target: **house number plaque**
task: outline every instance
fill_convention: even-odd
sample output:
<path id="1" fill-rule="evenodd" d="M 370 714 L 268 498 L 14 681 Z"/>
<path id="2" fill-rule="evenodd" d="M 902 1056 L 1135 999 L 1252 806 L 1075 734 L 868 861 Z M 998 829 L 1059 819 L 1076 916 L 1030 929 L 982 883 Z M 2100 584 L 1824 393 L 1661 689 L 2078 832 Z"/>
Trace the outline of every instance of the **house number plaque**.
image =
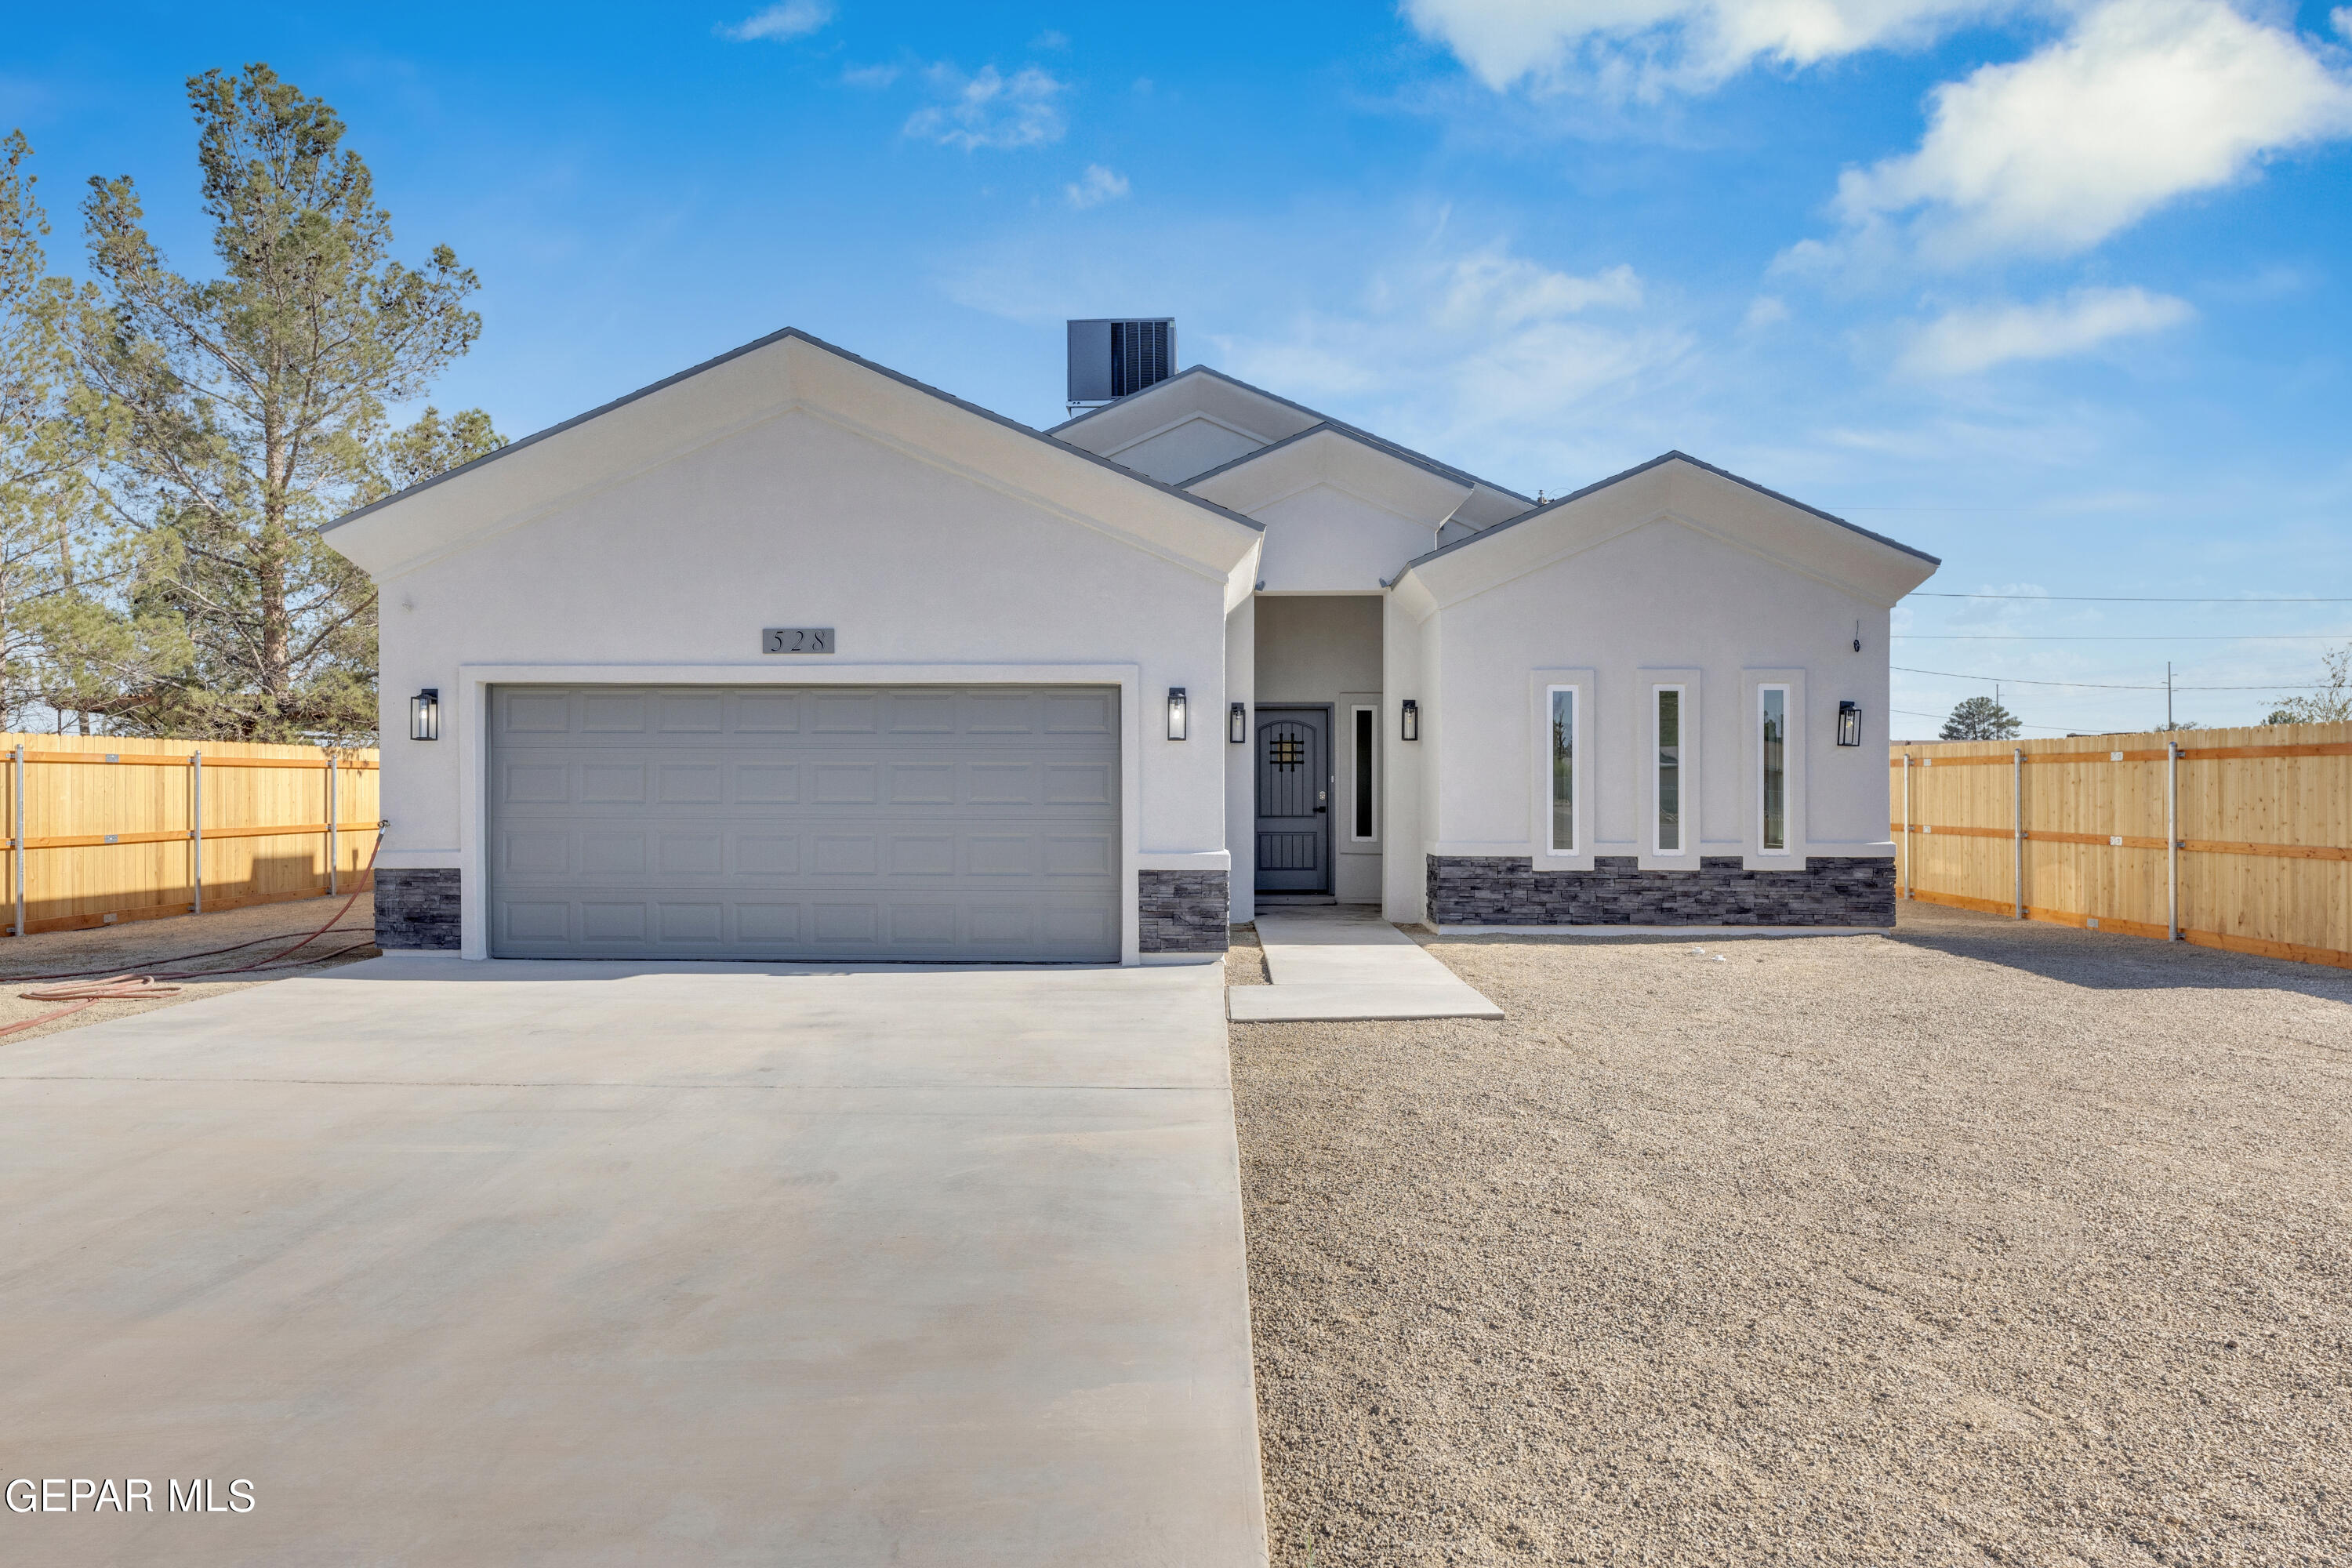
<path id="1" fill-rule="evenodd" d="M 835 632 L 833 627 L 772 627 L 764 629 L 762 635 L 762 652 L 769 655 L 786 654 L 831 654 L 836 651 Z"/>

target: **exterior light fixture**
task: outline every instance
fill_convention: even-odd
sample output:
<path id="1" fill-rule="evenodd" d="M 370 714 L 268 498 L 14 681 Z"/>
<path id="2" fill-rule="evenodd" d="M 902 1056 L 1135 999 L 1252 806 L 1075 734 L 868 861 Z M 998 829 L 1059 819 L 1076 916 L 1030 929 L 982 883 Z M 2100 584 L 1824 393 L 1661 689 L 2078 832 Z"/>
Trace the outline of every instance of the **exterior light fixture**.
<path id="1" fill-rule="evenodd" d="M 1406 742 L 1417 742 L 1419 738 L 1419 710 L 1416 700 L 1407 699 L 1402 700 L 1401 739 Z"/>
<path id="2" fill-rule="evenodd" d="M 1234 701 L 1229 706 L 1228 736 L 1229 742 L 1234 744 L 1246 744 L 1248 725 L 1246 705 L 1240 701 Z"/>
<path id="3" fill-rule="evenodd" d="M 439 731 L 439 708 L 437 689 L 423 689 L 411 700 L 411 739 L 416 741 L 437 741 Z"/>
<path id="4" fill-rule="evenodd" d="M 1836 745 L 1843 747 L 1857 747 L 1861 745 L 1861 710 L 1857 703 L 1847 700 L 1840 702 L 1837 715 Z"/>
<path id="5" fill-rule="evenodd" d="M 1171 687 L 1168 691 L 1167 705 L 1167 738 L 1172 741 L 1184 741 L 1187 737 L 1188 728 L 1186 689 L 1181 687 Z"/>

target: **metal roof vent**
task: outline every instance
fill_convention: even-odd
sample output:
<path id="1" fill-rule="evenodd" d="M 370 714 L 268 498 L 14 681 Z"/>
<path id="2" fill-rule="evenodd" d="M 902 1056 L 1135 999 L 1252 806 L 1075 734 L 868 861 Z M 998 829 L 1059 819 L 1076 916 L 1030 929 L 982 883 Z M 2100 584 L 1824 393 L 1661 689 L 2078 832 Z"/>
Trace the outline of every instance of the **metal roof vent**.
<path id="1" fill-rule="evenodd" d="M 1074 320 L 1067 321 L 1067 405 L 1073 414 L 1084 407 L 1097 406 L 1164 381 L 1172 375 L 1176 361 L 1176 334 L 1173 318 L 1111 320 Z"/>

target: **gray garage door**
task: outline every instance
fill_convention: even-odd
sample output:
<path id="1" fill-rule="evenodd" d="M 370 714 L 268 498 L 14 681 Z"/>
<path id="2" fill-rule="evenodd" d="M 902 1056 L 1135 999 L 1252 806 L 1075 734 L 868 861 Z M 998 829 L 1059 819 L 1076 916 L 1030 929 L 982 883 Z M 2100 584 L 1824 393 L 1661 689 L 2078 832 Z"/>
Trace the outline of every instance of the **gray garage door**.
<path id="1" fill-rule="evenodd" d="M 489 903 L 492 952 L 508 957 L 1116 961 L 1119 952 L 1118 694 L 1115 687 L 694 688 L 497 687 L 490 695 Z"/>

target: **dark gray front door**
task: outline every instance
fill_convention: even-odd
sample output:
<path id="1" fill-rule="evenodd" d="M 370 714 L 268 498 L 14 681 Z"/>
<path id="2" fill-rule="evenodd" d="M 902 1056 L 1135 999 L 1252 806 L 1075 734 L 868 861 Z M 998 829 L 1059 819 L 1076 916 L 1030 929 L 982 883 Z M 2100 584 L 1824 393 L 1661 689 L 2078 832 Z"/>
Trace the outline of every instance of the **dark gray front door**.
<path id="1" fill-rule="evenodd" d="M 1258 711 L 1255 745 L 1256 787 L 1256 889 L 1267 892 L 1320 892 L 1328 890 L 1328 793 L 1331 786 L 1327 709 L 1265 709 Z"/>

